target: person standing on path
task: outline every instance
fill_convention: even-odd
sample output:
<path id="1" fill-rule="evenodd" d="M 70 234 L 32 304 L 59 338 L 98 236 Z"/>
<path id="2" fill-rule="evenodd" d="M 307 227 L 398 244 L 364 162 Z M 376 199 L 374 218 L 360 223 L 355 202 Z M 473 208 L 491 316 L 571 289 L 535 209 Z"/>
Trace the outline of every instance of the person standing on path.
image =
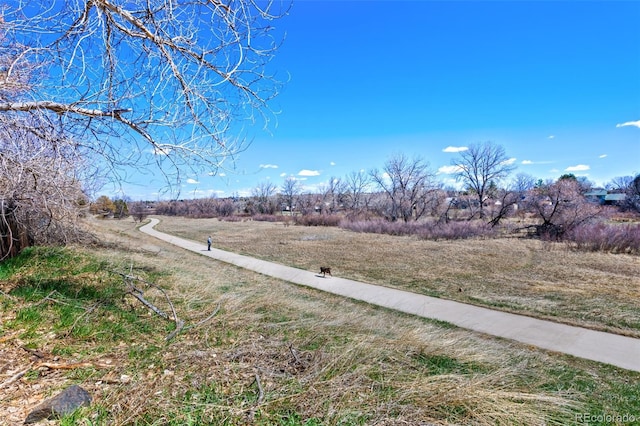
<path id="1" fill-rule="evenodd" d="M 211 248 L 212 240 L 210 235 L 207 240 L 207 246 L 208 246 L 207 250 L 210 251 L 211 251 Z"/>

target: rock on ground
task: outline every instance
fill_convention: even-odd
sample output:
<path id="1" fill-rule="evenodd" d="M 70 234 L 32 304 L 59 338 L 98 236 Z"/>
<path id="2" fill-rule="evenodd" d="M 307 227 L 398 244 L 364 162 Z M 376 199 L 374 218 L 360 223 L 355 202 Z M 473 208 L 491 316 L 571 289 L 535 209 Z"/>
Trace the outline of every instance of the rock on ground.
<path id="1" fill-rule="evenodd" d="M 35 423 L 41 420 L 56 417 L 61 417 L 69 414 L 83 406 L 88 406 L 91 402 L 91 395 L 84 389 L 77 385 L 72 385 L 57 395 L 41 403 L 30 412 L 24 422 L 24 424 L 30 424 Z"/>

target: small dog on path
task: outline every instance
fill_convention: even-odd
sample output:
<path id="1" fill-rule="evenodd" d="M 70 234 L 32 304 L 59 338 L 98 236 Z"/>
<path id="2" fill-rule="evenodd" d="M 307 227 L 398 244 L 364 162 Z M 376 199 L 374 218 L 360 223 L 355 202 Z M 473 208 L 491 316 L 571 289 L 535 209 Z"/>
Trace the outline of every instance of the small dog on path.
<path id="1" fill-rule="evenodd" d="M 332 276 L 331 272 L 331 268 L 329 267 L 322 267 L 320 268 L 320 272 L 324 278 L 325 276 L 326 278 L 326 274 L 330 274 L 328 275 Z"/>

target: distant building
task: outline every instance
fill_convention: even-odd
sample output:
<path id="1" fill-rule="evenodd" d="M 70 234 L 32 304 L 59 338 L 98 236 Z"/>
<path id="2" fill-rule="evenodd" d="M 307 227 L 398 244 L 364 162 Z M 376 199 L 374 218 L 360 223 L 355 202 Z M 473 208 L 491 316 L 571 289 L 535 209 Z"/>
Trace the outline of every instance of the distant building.
<path id="1" fill-rule="evenodd" d="M 603 205 L 614 205 L 626 201 L 626 194 L 622 193 L 618 193 L 610 192 L 605 189 L 597 189 L 591 191 L 584 194 L 587 199 L 591 201 L 596 202 Z"/>

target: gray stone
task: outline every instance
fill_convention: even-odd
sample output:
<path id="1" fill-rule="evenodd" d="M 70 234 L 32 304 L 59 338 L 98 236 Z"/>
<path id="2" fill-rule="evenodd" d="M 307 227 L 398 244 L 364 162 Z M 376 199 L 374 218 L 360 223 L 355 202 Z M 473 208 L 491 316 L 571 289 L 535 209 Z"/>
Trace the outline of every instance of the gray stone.
<path id="1" fill-rule="evenodd" d="M 24 424 L 32 424 L 44 419 L 50 419 L 64 416 L 69 414 L 81 407 L 90 405 L 91 401 L 91 395 L 84 389 L 77 385 L 72 385 L 57 395 L 41 403 L 30 412 L 24 422 Z"/>

